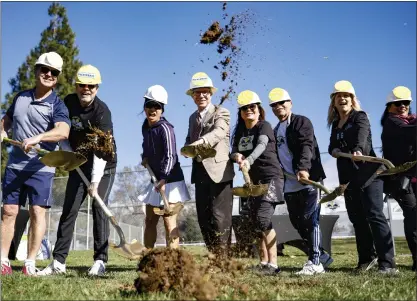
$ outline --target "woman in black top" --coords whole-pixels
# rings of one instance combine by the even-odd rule
[[[416,160],[416,128],[417,122],[416,115],[410,113],[410,104],[412,100],[411,92],[407,87],[400,86],[393,89],[388,96],[385,111],[381,120],[381,124],[383,128],[381,137],[384,157],[389,160],[396,166],[412,161]],[[403,210],[404,220],[404,230],[407,242],[413,258],[412,270],[416,271],[416,248],[417,244],[416,205],[416,166],[405,172],[394,176],[384,177],[384,192],[394,198]]]
[[[277,262],[276,234],[271,221],[277,203],[283,202],[283,174],[277,156],[274,134],[271,125],[265,119],[265,113],[258,95],[254,92],[247,90],[240,93],[238,97],[239,112],[238,113],[238,120],[233,133],[232,142],[232,150],[231,159],[237,163],[241,169],[243,167],[249,169],[249,174],[253,184],[269,184],[268,192],[258,197],[252,197],[249,202],[251,218],[257,231],[261,233],[259,240],[259,245],[261,257],[261,263],[255,268],[266,274],[276,274],[280,272]]]
[[[358,262],[357,271],[370,269],[378,262],[380,273],[394,273],[398,271],[394,261],[394,253],[392,235],[383,210],[383,181],[375,175],[380,164],[358,161],[336,156],[340,152],[356,155],[376,156],[372,146],[370,124],[366,113],[361,109],[353,87],[349,81],[340,81],[335,84],[328,113],[328,125],[331,129],[329,152],[332,156],[337,158],[337,166],[340,185],[349,183],[348,187],[344,194],[346,207],[349,218],[353,225],[355,232],[358,256]]]

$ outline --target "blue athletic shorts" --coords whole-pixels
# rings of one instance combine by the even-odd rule
[[[12,204],[24,206],[26,205],[26,200],[29,199],[29,205],[36,205],[49,208],[52,203],[52,186],[54,175],[54,173],[33,171],[24,171],[8,168],[6,168],[2,185],[3,193],[3,204]]]

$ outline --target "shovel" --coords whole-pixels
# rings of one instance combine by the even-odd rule
[[[359,160],[376,163],[384,164],[387,168],[386,170],[380,169],[376,172],[380,176],[385,176],[392,175],[404,172],[416,165],[417,161],[415,161],[407,162],[403,164],[398,166],[394,166],[392,162],[386,159],[382,158],[375,157],[369,156],[355,156],[352,154],[339,152],[335,154],[338,157],[342,157]]]
[[[115,218],[111,212],[107,207],[99,195],[96,193],[94,196],[95,201],[98,203],[105,213],[107,217],[109,217],[111,223],[114,227],[118,234],[120,239],[119,245],[116,245],[110,242],[110,245],[118,255],[130,259],[138,259],[142,253],[147,248],[138,242],[136,242],[129,244],[127,243],[123,232],[121,228]],[[80,176],[87,187],[91,184],[85,175],[79,167],[75,167],[76,170]]]
[[[329,189],[320,183],[307,179],[300,179],[299,182],[311,185],[325,192],[326,194],[323,198],[318,201],[319,204],[325,203],[333,200],[339,196],[343,195],[343,194],[347,187],[349,183],[340,185],[331,192],[330,191]],[[297,180],[297,176],[284,172],[284,175],[290,178]]]
[[[208,145],[203,143],[204,144],[192,145],[188,145],[181,148],[181,154],[187,157],[191,158],[200,157],[201,161],[207,158],[215,157],[216,155],[216,150]]]
[[[62,167],[65,171],[70,171],[84,164],[87,160],[83,155],[78,153],[66,151],[49,151],[34,147],[30,147],[33,149],[41,156],[40,161],[47,166],[52,167]],[[8,138],[4,138],[3,141],[12,145],[22,147],[22,143]]]
[[[245,181],[245,184],[241,187],[236,187],[232,189],[233,193],[233,195],[241,197],[247,197],[251,196],[253,197],[260,196],[266,193],[267,193],[269,186],[268,184],[262,184],[254,185],[251,181],[248,171],[249,170],[245,167],[244,166],[241,170]]]
[[[179,203],[174,204],[173,208],[170,207],[168,200],[165,193],[159,189],[160,194],[163,200],[164,205],[163,208],[157,207],[153,207],[153,211],[156,215],[165,216],[171,216],[176,214],[180,212],[183,207],[183,204],[178,202]],[[144,164],[149,173],[156,188],[158,181],[155,175],[152,170],[148,164]]]

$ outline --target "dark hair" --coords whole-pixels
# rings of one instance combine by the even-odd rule
[[[387,118],[389,114],[389,109],[392,104],[393,103],[388,103],[386,106],[386,107],[381,118],[381,126],[384,126],[385,121]],[[408,114],[410,114],[408,115],[412,114],[412,110],[410,105],[409,110]]]
[[[241,132],[246,128],[245,123],[242,117],[241,116],[241,109],[239,108],[237,115],[237,121],[232,134],[231,141],[231,142],[233,146],[233,142],[237,133]],[[265,111],[262,106],[258,103],[256,104],[257,106],[260,114],[259,117],[259,121],[264,121],[265,119]]]

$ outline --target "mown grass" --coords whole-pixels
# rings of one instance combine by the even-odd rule
[[[379,275],[376,271],[357,275],[351,271],[356,265],[356,247],[353,239],[338,239],[333,241],[333,256],[335,260],[327,273],[312,277],[302,277],[294,275],[302,266],[307,257],[300,251],[291,247],[286,247],[284,251],[286,255],[278,259],[283,272],[278,276],[260,276],[249,271],[236,276],[224,272],[223,277],[230,278],[230,283],[246,284],[249,289],[245,293],[234,285],[220,287],[217,300],[416,300],[416,274],[411,271],[411,258],[405,239],[396,239],[397,263],[401,273],[394,276],[387,276]],[[88,268],[92,263],[92,251],[72,251],[68,257],[67,266],[67,275],[44,278],[27,277],[21,274],[22,262],[11,262],[15,273],[11,276],[2,277],[1,300],[170,300],[175,299],[175,295],[171,293],[165,294],[161,293],[137,294],[133,286],[133,281],[137,278],[136,262],[123,259],[110,251],[110,260],[107,266],[107,276],[102,278],[90,278],[86,276]],[[207,260],[204,247],[184,247],[193,254],[198,263]],[[256,259],[238,259],[249,265],[257,263]],[[38,267],[45,267],[50,261],[38,261]]]

